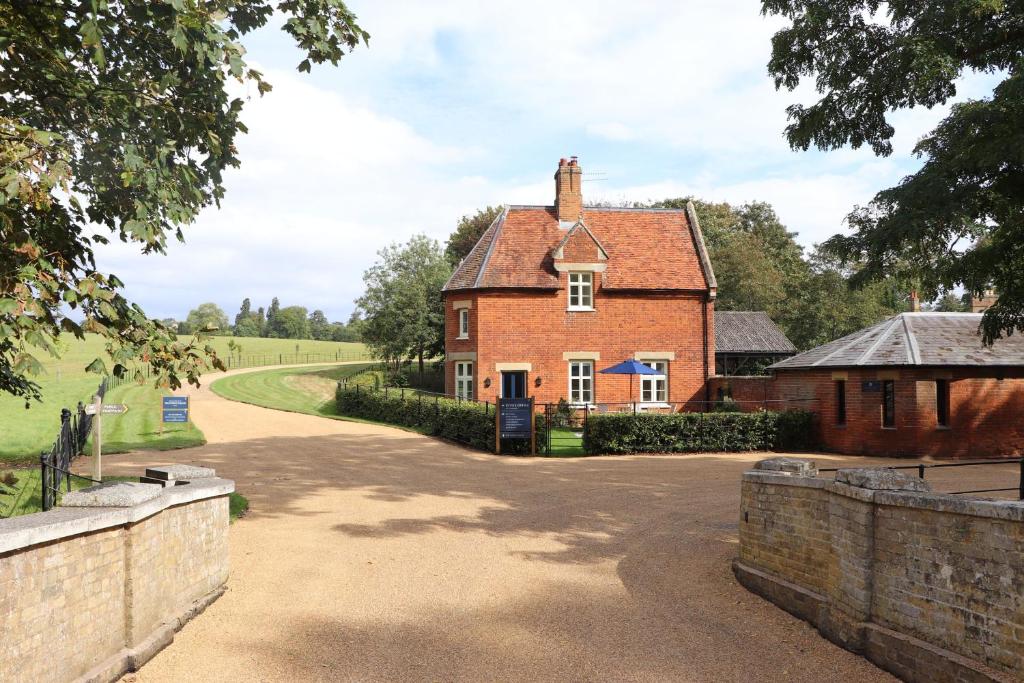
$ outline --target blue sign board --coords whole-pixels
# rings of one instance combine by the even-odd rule
[[[532,400],[528,399],[499,399],[499,427],[500,437],[504,439],[530,439],[532,434],[533,409]]]
[[[162,400],[162,421],[165,423],[183,423],[188,422],[189,416],[189,398],[180,396],[165,396]]]

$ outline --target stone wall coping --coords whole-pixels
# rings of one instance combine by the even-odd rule
[[[97,507],[59,507],[49,511],[0,520],[0,554],[63,538],[137,522],[170,507],[204,499],[227,495],[234,491],[234,481],[218,478],[203,478],[186,484],[164,488],[150,484],[137,484],[158,491],[157,495],[131,506]]]
[[[834,480],[832,481],[827,481],[826,489],[831,493],[864,502],[871,502],[876,500],[876,494],[882,492],[871,489],[862,488]]]
[[[998,500],[980,500],[950,494],[898,491],[875,491],[874,501],[880,505],[897,507],[916,508],[948,513],[1018,522],[1024,522],[1024,501]]]
[[[749,470],[742,474],[743,481],[749,482],[769,484],[785,486],[792,486],[821,489],[826,487],[830,480],[814,477],[809,477],[794,475],[786,472],[774,471]]]

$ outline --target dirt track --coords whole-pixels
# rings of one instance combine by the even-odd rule
[[[728,564],[736,552],[739,474],[761,455],[537,459],[490,456],[397,430],[274,411],[222,400],[204,388],[193,393],[193,418],[211,442],[205,447],[177,452],[111,456],[104,461],[110,473],[136,473],[147,463],[189,462],[214,467],[252,501],[250,514],[232,526],[230,591],[178,634],[174,643],[127,680],[134,681],[439,681],[560,680],[583,681],[859,681],[894,680],[862,659],[828,643],[811,628],[743,590],[733,579]]]

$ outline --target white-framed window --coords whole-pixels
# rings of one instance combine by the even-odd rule
[[[455,384],[456,396],[465,399],[473,399],[473,362],[456,362],[455,367]]]
[[[571,272],[568,274],[569,292],[569,304],[568,308],[571,310],[591,310],[593,307],[593,274],[590,272]]]
[[[593,362],[589,360],[569,361],[569,390],[570,402],[574,404],[590,404],[594,402],[593,381]]]
[[[663,360],[653,360],[651,361],[641,361],[647,366],[659,372],[659,375],[641,375],[641,394],[640,399],[642,403],[666,403],[668,398],[668,362]]]
[[[469,339],[469,309],[464,308],[458,311],[459,324],[458,331],[458,339]]]

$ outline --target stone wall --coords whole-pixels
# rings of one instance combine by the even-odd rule
[[[925,481],[890,470],[839,470],[835,482],[817,477],[812,462],[774,457],[743,476],[740,527],[740,554],[733,567],[741,584],[815,626],[830,640],[864,655],[879,666],[908,681],[1007,681],[1024,679],[1024,503],[1005,501],[988,501],[931,493]]]
[[[51,511],[0,521],[0,681],[111,681],[137,668],[170,642],[178,628],[222,593],[228,577],[228,495],[234,488],[231,481],[215,478],[213,470],[182,466],[147,470],[148,480],[167,483],[110,483],[63,495],[62,506]]]

